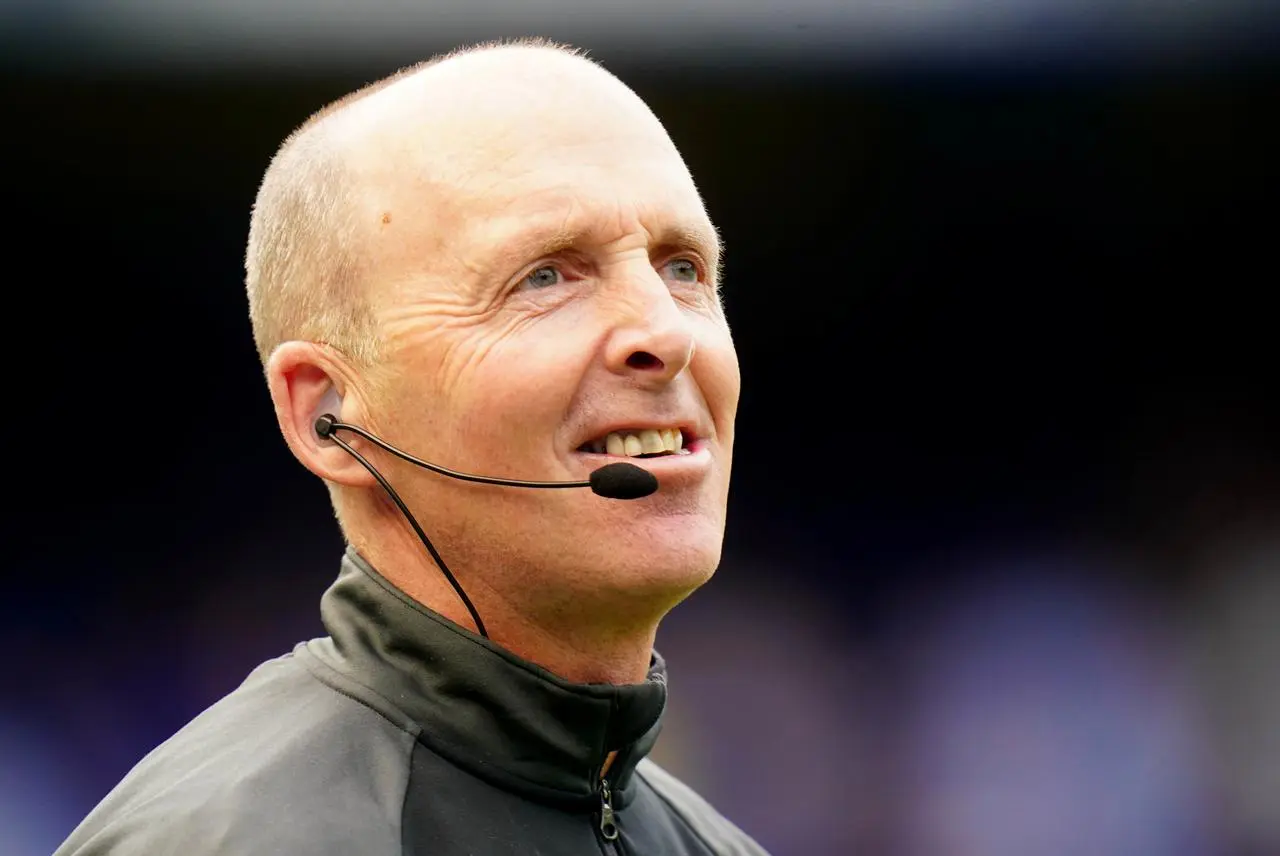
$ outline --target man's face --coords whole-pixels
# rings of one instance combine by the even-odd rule
[[[685,166],[659,124],[622,87],[596,82],[577,92],[512,91],[448,120],[450,132],[398,139],[394,157],[373,169],[379,177],[367,213],[376,233],[370,240],[373,289],[389,353],[370,421],[388,440],[434,462],[465,471],[523,479],[581,479],[604,464],[627,459],[655,473],[662,485],[655,495],[632,501],[604,499],[586,490],[537,491],[459,483],[414,469],[394,467],[394,482],[465,586],[485,585],[504,597],[564,613],[585,606],[650,609],[655,599],[673,602],[706,580],[720,560],[740,380],[736,352],[714,287],[718,255],[715,233]],[[662,456],[632,458],[662,448]]]

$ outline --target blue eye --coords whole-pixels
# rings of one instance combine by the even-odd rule
[[[689,259],[675,259],[665,264],[664,269],[672,279],[684,283],[697,283],[699,279],[699,271],[697,265]]]
[[[534,289],[544,289],[558,284],[563,281],[563,277],[558,268],[549,265],[537,268],[530,272],[524,279],[525,284]]]

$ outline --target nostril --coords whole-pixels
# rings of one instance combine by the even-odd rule
[[[649,352],[640,351],[636,351],[629,356],[626,361],[627,366],[634,369],[655,369],[663,367],[663,361]]]

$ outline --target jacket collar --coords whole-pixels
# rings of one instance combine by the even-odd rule
[[[635,767],[656,743],[667,693],[665,664],[655,650],[645,682],[634,685],[578,684],[567,682],[425,608],[389,583],[353,549],[347,549],[338,578],[321,599],[321,618],[331,637],[308,646],[330,666],[370,691],[364,700],[377,706],[390,704],[420,727],[419,739],[442,756],[497,784],[535,797],[579,799],[599,792],[600,771],[609,752],[618,751],[607,775],[619,803],[626,804]]]

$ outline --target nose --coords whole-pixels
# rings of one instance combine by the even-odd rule
[[[695,351],[695,340],[691,324],[672,296],[665,282],[654,273],[642,280],[629,283],[628,292],[622,302],[624,306],[606,347],[606,361],[610,370],[618,374],[629,376],[645,385],[660,386],[669,383],[689,366]]]

